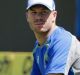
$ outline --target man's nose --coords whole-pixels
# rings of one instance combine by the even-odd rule
[[[37,19],[41,19],[42,17],[41,13],[37,13],[36,16]]]

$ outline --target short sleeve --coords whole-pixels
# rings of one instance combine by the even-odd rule
[[[67,60],[69,51],[71,44],[71,37],[69,36],[64,36],[66,35],[62,36],[52,41],[51,44],[52,45],[48,52],[48,60],[46,68],[46,74],[51,73],[64,73]]]

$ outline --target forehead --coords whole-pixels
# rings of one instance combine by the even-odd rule
[[[48,10],[50,11],[47,7],[43,5],[38,4],[33,6],[29,9],[32,10],[37,9]]]

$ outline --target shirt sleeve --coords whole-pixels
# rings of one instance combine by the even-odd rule
[[[52,45],[53,46],[49,49],[48,56],[49,56],[47,65],[46,70],[46,74],[51,73],[63,73],[64,74],[66,64],[67,60],[70,47],[71,43],[71,36],[70,38],[68,37],[59,37],[59,38],[55,40],[55,41],[51,43]]]

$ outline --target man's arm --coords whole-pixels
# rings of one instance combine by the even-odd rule
[[[61,73],[56,74],[50,73],[52,74],[47,74],[50,75],[65,75]]]

